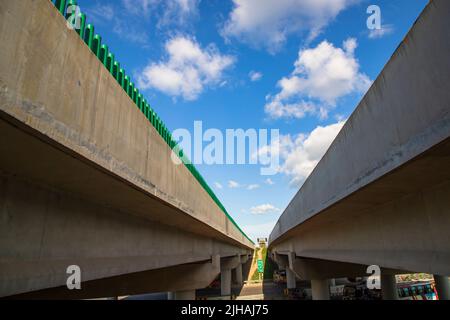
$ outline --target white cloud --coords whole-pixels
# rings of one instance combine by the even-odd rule
[[[308,135],[300,134],[294,137],[290,136],[283,136],[280,143],[279,151],[283,161],[280,170],[280,172],[288,175],[291,179],[291,184],[296,187],[300,187],[306,179],[312,172],[326,152],[346,122],[342,121],[325,127],[320,126],[315,129]]]
[[[159,1],[157,0],[122,0],[122,2],[126,10],[131,13],[136,14],[148,14],[152,6],[156,5]]]
[[[394,31],[395,30],[393,25],[383,25],[381,29],[374,29],[369,31],[368,37],[371,39],[378,39],[393,33]]]
[[[260,188],[260,185],[258,184],[252,184],[248,186],[247,189],[248,190],[255,190]]]
[[[277,222],[278,221],[274,219],[274,220],[268,223],[259,224],[255,224],[244,226],[242,228],[247,235],[256,242],[257,238],[268,238],[270,234],[275,226]]]
[[[156,15],[158,19],[158,26],[162,26],[170,24],[184,24],[191,17],[197,15],[198,7],[200,0],[121,0],[128,13],[136,15],[142,15],[146,16],[150,14]]]
[[[263,75],[261,72],[253,71],[252,70],[249,74],[249,77],[252,82],[254,82],[258,81],[262,79]]]
[[[308,31],[310,40],[315,38],[338,14],[352,4],[358,2],[358,0],[253,0],[233,0],[234,6],[232,11],[222,31],[223,36],[227,38],[233,37],[256,47],[265,47],[271,52],[276,52],[286,42],[287,38],[290,34]]]
[[[223,185],[218,182],[215,182],[214,184],[217,189],[223,189]]]
[[[343,48],[336,47],[327,41],[323,41],[316,48],[303,49],[299,51],[298,59],[294,64],[295,69],[290,76],[282,78],[277,84],[281,91],[274,96],[268,95],[266,99],[265,111],[272,118],[302,118],[308,115],[316,115],[322,119],[327,117],[329,109],[335,107],[339,98],[354,93],[363,93],[369,88],[371,82],[367,75],[361,73],[359,64],[354,54],[357,47],[357,41],[352,37],[343,42]]]
[[[228,182],[228,187],[232,189],[235,189],[243,187],[237,182],[232,180],[231,180],[229,181]]]
[[[106,25],[120,38],[129,42],[137,44],[143,47],[148,46],[148,35],[145,30],[135,27],[132,23],[130,24],[128,18],[124,16],[122,12],[117,10],[117,7],[110,4],[100,4],[96,2],[93,6],[87,8],[87,16],[97,25]]]
[[[278,212],[281,210],[277,208],[271,204],[261,204],[263,205],[256,206],[251,208],[250,211],[253,214],[257,215],[261,215]]]
[[[265,180],[265,183],[268,185],[274,185],[275,184],[272,179],[269,178]]]
[[[286,174],[290,179],[290,184],[294,187],[300,187],[306,179],[312,172],[324,155],[344,125],[347,120],[343,120],[327,126],[318,126],[313,131],[308,134],[287,135],[281,136],[278,142],[262,148],[257,151],[260,154],[270,155],[272,153],[279,156],[281,160],[281,164],[277,169],[278,173]],[[269,183],[266,179],[266,183],[271,184],[271,179]]]
[[[182,97],[186,100],[196,100],[206,87],[220,84],[223,80],[223,74],[226,69],[233,65],[234,61],[234,57],[220,54],[214,45],[210,45],[206,48],[201,48],[195,39],[180,36],[172,39],[166,42],[165,49],[168,56],[166,60],[158,63],[152,63],[144,69],[142,73],[138,78],[139,86],[143,89],[153,88],[173,97]]]

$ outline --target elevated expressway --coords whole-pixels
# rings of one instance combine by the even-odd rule
[[[395,274],[417,272],[434,274],[441,298],[449,300],[450,250],[450,41],[450,1],[434,0],[429,3],[335,140],[325,155],[284,212],[270,235],[270,249],[274,258],[281,267],[287,268],[289,287],[295,287],[295,277],[311,280],[315,299],[329,299],[328,279],[344,277],[367,276],[367,265],[381,266],[384,298],[396,299]]]
[[[204,188],[185,165],[177,165],[171,160],[172,149],[76,32],[66,27],[66,21],[49,0],[4,0],[0,5],[0,297],[45,298],[85,298],[108,297],[156,292],[173,292],[176,299],[194,299],[196,289],[207,287],[218,275],[222,273],[223,294],[229,294],[230,280],[242,281],[242,266],[252,254],[254,245]],[[66,270],[71,265],[79,266],[81,273],[81,290],[68,290],[66,283],[70,275]]]

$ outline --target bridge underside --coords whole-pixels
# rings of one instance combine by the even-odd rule
[[[220,274],[220,263],[213,260],[240,255],[246,256],[251,252],[245,247],[238,248],[235,243],[226,242],[205,224],[201,223],[126,183],[73,154],[68,153],[63,147],[53,143],[1,113],[0,126],[0,214],[2,222],[0,226],[0,249],[2,256],[0,263],[0,295],[4,296],[39,291],[18,297],[89,298],[167,291],[180,291],[206,287]],[[68,277],[66,270],[69,265],[79,265],[82,272],[83,289],[79,291],[69,291],[64,286]],[[156,217],[162,215],[170,219],[173,225],[161,224]]]
[[[406,271],[423,272],[446,275],[450,274],[450,234],[448,233],[450,200],[450,138],[394,171],[384,176],[286,233],[271,245],[272,252],[286,255],[293,252],[297,258],[308,258],[364,265],[377,265],[381,267]]]

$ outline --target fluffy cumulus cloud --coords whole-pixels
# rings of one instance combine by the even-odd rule
[[[258,81],[262,79],[263,75],[261,72],[253,71],[252,70],[249,74],[249,77],[252,82],[254,82]]]
[[[371,83],[367,75],[360,72],[360,67],[354,53],[357,47],[357,40],[349,37],[343,44],[342,48],[336,47],[327,41],[321,42],[317,47],[300,50],[297,60],[294,65],[294,71],[287,77],[282,78],[278,83],[281,92],[273,96],[269,94],[266,98],[267,102],[264,109],[271,118],[302,118],[308,115],[316,115],[322,118],[326,118],[329,110],[335,106],[339,98],[354,93],[361,93],[366,91]]]
[[[260,185],[258,184],[251,184],[247,186],[247,190],[255,190],[260,188]]]
[[[250,211],[253,214],[258,215],[262,215],[266,214],[279,212],[281,210],[270,204],[261,204],[263,205],[256,206],[251,208]]]
[[[228,187],[231,189],[235,189],[243,187],[237,182],[232,180],[231,180],[229,181],[228,182]]]
[[[344,125],[344,122],[340,122],[325,127],[319,126],[308,135],[300,134],[295,137],[287,136],[282,140],[281,147],[281,155],[284,160],[284,162],[281,168],[281,172],[291,177],[291,184],[295,186],[301,186],[305,180],[312,172],[326,152]]]
[[[289,177],[291,186],[296,187],[300,187],[306,179],[312,172],[324,155],[344,125],[346,121],[342,121],[326,126],[319,126],[308,134],[289,135],[281,136],[279,142],[267,148],[261,148],[258,152],[265,154],[268,152],[276,153],[280,156],[281,162],[278,172],[284,174]]]
[[[196,40],[186,37],[180,36],[171,39],[166,43],[165,48],[167,55],[167,59],[158,63],[152,63],[144,69],[138,78],[138,84],[143,89],[153,88],[173,97],[182,97],[186,100],[196,100],[206,87],[221,84],[223,80],[224,71],[234,64],[234,57],[227,55],[222,55],[213,44],[203,49]]]
[[[270,52],[275,52],[286,42],[287,38],[290,34],[308,31],[309,40],[315,38],[339,13],[358,0],[249,0],[233,0],[234,7],[222,31],[223,35],[227,38],[236,38],[257,47],[266,47]]]
[[[198,7],[200,0],[121,0],[127,12],[136,15],[146,15],[153,14],[157,16],[158,20],[158,26],[161,26],[171,24],[184,24],[193,16],[197,15]]]

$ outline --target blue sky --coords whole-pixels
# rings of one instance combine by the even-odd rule
[[[205,129],[279,129],[282,137],[279,149],[281,160],[280,173],[270,177],[261,176],[259,165],[201,165],[197,167],[236,221],[251,238],[268,236],[276,221],[357,105],[429,0],[391,0],[377,1],[355,0],[144,0],[78,0],[80,7],[124,68],[133,78],[170,130],[181,128],[192,130],[195,121],[201,120]],[[382,29],[372,33],[367,27],[368,5],[378,5],[381,9]]]

